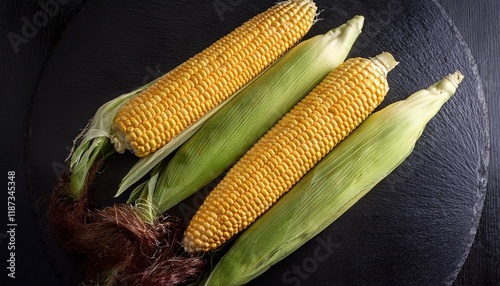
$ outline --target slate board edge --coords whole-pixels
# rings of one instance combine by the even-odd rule
[[[467,244],[467,250],[464,254],[459,263],[456,270],[450,274],[446,282],[449,286],[453,284],[461,270],[467,258],[473,243],[474,243],[485,200],[490,156],[490,132],[488,110],[482,82],[481,78],[479,74],[479,69],[470,49],[457,27],[451,18],[442,6],[437,0],[432,0],[434,4],[440,11],[445,20],[448,22],[450,28],[454,31],[454,35],[462,46],[471,66],[471,69],[476,80],[476,88],[479,100],[484,114],[483,121],[483,125],[485,129],[482,140],[485,142],[484,151],[480,157],[478,174],[479,173],[478,181],[480,182],[476,191],[476,200],[473,208],[476,212],[473,227],[470,231],[471,235]]]

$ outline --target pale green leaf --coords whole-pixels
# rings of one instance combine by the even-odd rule
[[[154,81],[129,93],[124,94],[102,105],[97,111],[84,130],[77,136],[73,142],[73,147],[68,158],[70,159],[71,180],[70,187],[71,193],[74,198],[78,197],[82,191],[89,171],[99,154],[106,157],[114,152],[109,141],[109,137],[113,120],[120,107],[127,101],[155,82]]]

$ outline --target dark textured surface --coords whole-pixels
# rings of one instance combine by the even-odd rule
[[[488,179],[487,193],[476,238],[466,262],[455,283],[456,286],[481,285],[500,285],[500,139],[500,113],[500,99],[498,92],[500,85],[500,36],[500,22],[497,18],[500,13],[500,2],[494,0],[478,1],[462,1],[465,5],[456,5],[456,1],[441,1],[443,6],[467,42],[477,63],[488,103],[490,123],[491,140],[490,163]]]
[[[40,224],[38,216],[27,191],[29,184],[26,178],[25,157],[25,149],[26,125],[31,106],[32,97],[35,93],[45,65],[66,26],[78,12],[82,1],[74,0],[63,5],[58,5],[58,12],[49,17],[45,24],[33,30],[26,29],[23,34],[24,21],[32,23],[34,15],[43,10],[35,1],[16,1],[9,0],[0,2],[0,129],[3,134],[0,137],[0,168],[1,172],[0,181],[1,188],[0,193],[0,255],[1,259],[0,274],[0,285],[57,285],[59,281],[54,271],[54,266],[48,258],[44,242],[45,238],[41,238],[36,226]],[[8,169],[16,172],[16,215],[18,226],[16,230],[16,280],[7,277],[7,245],[8,241],[6,236],[7,210],[7,194],[6,190]],[[18,50],[14,49],[8,37],[10,32],[26,39],[24,43],[18,44]],[[71,259],[65,263],[70,267]],[[50,163],[44,168],[51,168]],[[47,179],[53,182],[52,177]]]
[[[358,1],[337,1],[335,10],[318,0],[324,20],[316,24],[310,35],[325,31],[327,27],[337,26],[357,13],[362,13],[368,18],[364,31],[351,55],[371,56],[383,50],[390,50],[402,62],[389,78],[392,88],[386,104],[429,84],[458,67],[468,75],[459,92],[429,126],[411,158],[370,194],[327,230],[258,280],[255,284],[285,283],[294,276],[305,285],[319,284],[324,285],[380,284],[403,285],[437,285],[452,281],[462,263],[472,239],[482,200],[478,188],[481,184],[476,179],[484,159],[480,154],[485,143],[481,134],[484,129],[480,96],[466,49],[439,9],[427,1],[387,1],[380,4],[368,4]],[[158,75],[157,70],[167,71],[270,4],[252,4],[242,1],[230,10],[217,14],[212,2],[192,4],[174,4],[155,1],[156,5],[131,2],[89,1],[57,42],[60,34],[74,10],[62,11],[17,54],[12,53],[9,43],[2,38],[2,55],[10,53],[7,59],[14,71],[2,70],[1,84],[9,87],[9,94],[24,94],[23,99],[2,103],[2,116],[9,109],[25,111],[13,114],[20,119],[1,127],[20,137],[18,145],[22,144],[22,126],[28,112],[27,103],[37,87],[29,123],[27,168],[31,171],[30,190],[35,197],[50,190],[75,131],[82,127],[97,107],[105,101]],[[41,229],[41,241],[35,229],[39,224],[34,220],[24,191],[18,192],[24,226],[18,229],[20,256],[18,282],[46,285],[74,285],[78,280],[78,270]],[[495,284],[495,268],[498,264],[498,247],[491,236],[498,229],[494,219],[476,245],[476,262],[468,262],[472,270],[461,275],[457,282],[463,285]],[[5,169],[23,170],[22,150],[9,144]],[[103,176],[110,178],[109,171],[124,172],[118,167],[127,166],[135,159],[128,157],[112,159]],[[332,247],[329,259],[313,264],[315,249],[329,243]],[[2,1],[2,13],[17,7],[20,16],[7,18],[20,22],[22,15],[32,15],[39,7],[31,7],[33,13]],[[100,187],[109,190],[118,180],[101,180]],[[6,31],[19,30],[22,24],[9,22]],[[491,88],[499,79],[487,79],[486,89]],[[302,266],[302,274],[286,274],[295,271]],[[48,52],[54,46],[53,54],[46,63]],[[38,268],[32,267],[38,260],[43,266]],[[490,192],[488,198],[495,203],[495,196]],[[488,214],[495,215],[495,207]]]

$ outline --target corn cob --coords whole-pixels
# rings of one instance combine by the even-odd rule
[[[351,47],[361,31],[365,19],[361,16],[356,16],[339,27],[302,42],[291,50],[271,67],[250,84],[243,89],[214,115],[204,123],[200,130],[178,149],[159,178],[154,196],[154,200],[158,203],[158,210],[161,214],[197,191],[221,174],[231,165],[235,162],[287,112],[333,70],[344,61]]]
[[[290,190],[285,196],[243,233],[238,237],[232,246],[219,262],[203,285],[243,285],[264,272],[270,267],[290,254],[316,235],[337,219],[378,183],[404,161],[412,151],[416,142],[422,133],[428,121],[432,119],[442,106],[455,92],[463,77],[460,72],[450,75],[426,89],[417,92],[406,99],[392,104],[368,117],[356,130],[334,149]]]
[[[214,250],[240,231],[247,227],[282,195],[286,192],[311,168],[358,125],[380,104],[388,90],[386,74],[397,63],[389,53],[383,53],[373,59],[355,58],[347,60],[332,72],[288,113],[239,160],[209,195],[191,221],[185,233],[183,244],[187,252],[194,252]]]
[[[312,0],[290,0],[278,3],[266,11],[254,17],[232,32],[162,77],[153,85],[125,104],[114,119],[112,141],[116,150],[122,154],[126,149],[132,150],[139,157],[145,157],[163,146],[187,127],[249,82],[285,52],[307,33],[314,21],[316,7]]]

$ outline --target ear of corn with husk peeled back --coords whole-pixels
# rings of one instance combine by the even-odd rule
[[[422,133],[428,121],[432,119],[442,106],[455,92],[463,77],[459,71],[444,78],[426,89],[418,91],[404,100],[396,102],[371,115],[350,135],[336,147],[268,211],[238,237],[227,253],[223,257],[203,285],[242,285],[261,274],[273,265],[294,251],[329,225],[345,212],[380,181],[401,164],[412,151],[416,142]]]
[[[154,84],[126,103],[118,112],[113,123],[113,135],[112,140],[116,150],[123,153],[125,149],[131,150],[139,157],[144,157],[156,151],[209,111],[245,85],[276,60],[306,34],[314,20],[316,7],[311,0],[292,0],[281,2],[253,18],[203,51],[160,78]]]
[[[194,252],[214,250],[239,232],[246,228],[272,205],[336,145],[361,123],[381,102],[388,91],[387,74],[397,63],[390,53],[385,52],[371,59],[359,58],[349,59],[334,70],[259,140],[249,150],[232,168],[206,199],[190,222],[183,241],[186,252]]]

